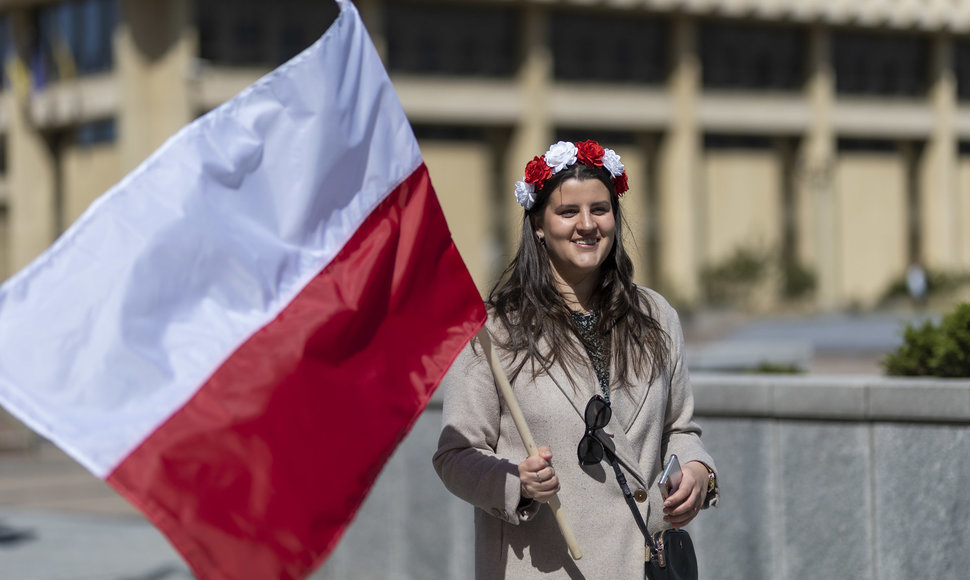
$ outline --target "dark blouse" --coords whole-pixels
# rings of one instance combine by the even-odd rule
[[[608,338],[596,332],[596,323],[598,315],[594,309],[587,314],[576,312],[572,313],[572,319],[575,332],[584,346],[589,356],[601,390],[606,401],[610,402],[609,386],[610,382],[610,346]]]

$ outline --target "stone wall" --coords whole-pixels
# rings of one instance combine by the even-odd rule
[[[912,578],[959,579],[970,569],[970,496],[965,489],[970,478],[970,381],[910,380],[869,377],[695,375],[696,414],[704,430],[704,441],[717,461],[721,479],[722,507],[705,513],[689,526],[697,547],[702,579],[790,579],[807,578],[908,579]],[[440,423],[440,401],[433,402],[387,466],[335,553],[314,578],[337,579],[462,579],[473,577],[472,508],[448,494],[430,466]]]

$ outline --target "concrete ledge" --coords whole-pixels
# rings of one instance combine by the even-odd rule
[[[708,374],[699,373],[692,376],[695,401],[695,413],[699,416],[722,416],[827,420],[900,421],[944,423],[970,423],[970,379],[909,379],[868,376],[812,376]]]
[[[970,423],[970,379],[896,378],[873,376],[786,375],[766,375],[695,373],[692,377],[696,415],[701,416],[730,416],[734,417],[858,421],[905,421],[937,423]],[[437,390],[428,405],[430,409],[441,410],[443,391]]]
[[[868,385],[868,410],[871,417],[882,419],[902,419],[909,420],[970,422],[970,381],[965,380],[917,379],[904,380],[900,379],[886,379],[878,384]]]

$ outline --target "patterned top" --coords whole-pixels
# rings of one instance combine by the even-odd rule
[[[594,310],[590,310],[588,314],[573,312],[572,317],[575,332],[580,339],[588,354],[605,400],[610,403],[609,385],[610,381],[610,346],[608,338],[596,332],[596,322],[599,314]]]

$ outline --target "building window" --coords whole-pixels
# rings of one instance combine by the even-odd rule
[[[864,153],[894,153],[899,151],[899,144],[895,141],[882,139],[850,138],[844,137],[837,140],[837,148],[840,153],[849,153],[853,152]]]
[[[118,0],[78,0],[44,5],[37,10],[38,26],[38,35],[34,53],[31,58],[31,72],[35,86],[42,87],[46,81],[109,71],[113,66],[113,52],[112,39],[119,20]]]
[[[832,38],[832,60],[836,77],[836,91],[845,94],[918,97],[925,94],[928,85],[929,47],[927,38],[913,35],[895,35],[875,33],[845,31],[835,33]]]
[[[668,28],[664,20],[626,14],[609,14],[581,12],[555,12],[551,18],[551,40],[554,63],[554,76],[556,80],[575,81],[659,84],[665,81],[669,70],[667,44]]]
[[[745,135],[713,134],[709,133],[704,135],[704,150],[774,150],[776,141],[769,137],[754,135]]]
[[[311,45],[329,28],[339,11],[336,3],[316,0],[277,0],[273,2],[262,0],[200,0],[195,3],[195,15],[199,36],[199,52],[201,58],[217,65],[228,66],[251,66],[272,68],[281,64]]]
[[[804,30],[790,27],[732,24],[721,22],[709,22],[701,24],[698,33],[698,50],[702,64],[702,83],[707,88],[726,89],[800,90],[804,82],[807,38]]]
[[[83,123],[78,126],[75,133],[75,142],[81,146],[87,146],[112,143],[116,141],[116,122],[114,118],[109,118]]]
[[[419,141],[430,140],[440,140],[466,142],[487,142],[488,138],[488,134],[485,128],[474,126],[438,125],[424,124],[418,124],[413,126],[413,131],[416,137]]]
[[[953,62],[955,77],[956,77],[958,98],[962,100],[966,100],[970,99],[970,40],[959,40],[954,42],[953,55]]]
[[[433,3],[385,3],[383,20],[385,24],[384,34],[387,44],[387,65],[390,72],[490,77],[510,77],[516,72],[520,51],[519,24],[516,12],[508,8],[479,5]]]
[[[10,57],[12,37],[9,20],[6,15],[0,15],[0,47],[4,52],[4,70],[0,84],[0,89],[5,89],[9,87],[11,83],[9,76],[9,64],[6,60]]]

